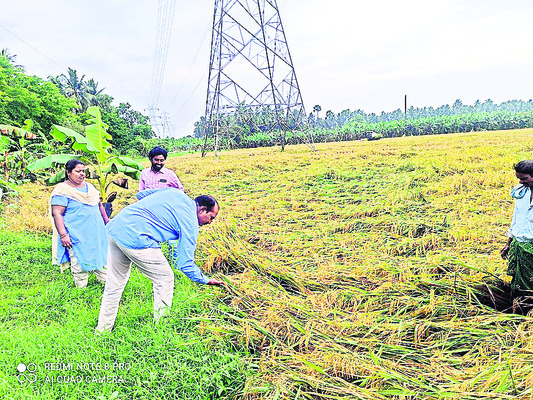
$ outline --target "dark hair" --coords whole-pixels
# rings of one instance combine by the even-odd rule
[[[150,150],[148,157],[151,161],[154,157],[161,155],[163,155],[164,159],[166,160],[168,154],[167,150],[161,147],[157,146]]]
[[[215,206],[215,205],[219,205],[217,201],[213,196],[209,195],[202,195],[195,198],[195,201],[199,207],[206,207],[207,212],[211,212]]]
[[[526,174],[533,176],[533,160],[522,160],[513,166],[516,172]]]
[[[71,173],[76,166],[80,164],[82,165],[86,165],[83,162],[77,159],[70,159],[65,165],[65,179],[68,180],[68,173]]]

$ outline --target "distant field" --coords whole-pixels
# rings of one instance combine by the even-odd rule
[[[533,319],[509,312],[525,313],[526,309],[508,300],[506,266],[499,256],[513,211],[508,190],[517,183],[511,165],[522,159],[533,158],[533,129],[385,139],[377,141],[318,144],[314,153],[305,146],[289,146],[282,154],[276,147],[222,152],[220,158],[185,155],[167,160],[167,166],[175,170],[190,195],[214,194],[222,204],[219,220],[201,232],[197,257],[204,270],[228,281],[226,290],[212,289],[193,311],[202,319],[187,327],[230,354],[232,349],[245,349],[249,354],[241,356],[250,367],[245,378],[242,367],[231,367],[238,385],[239,376],[247,381],[235,393],[223,392],[219,397],[349,399],[431,399],[528,398],[532,392]],[[20,201],[4,207],[4,216],[11,230],[47,233],[49,229],[44,213],[48,190],[30,184],[22,188]],[[135,339],[134,326],[150,341],[150,330],[134,323],[131,334],[127,329],[115,333],[124,343]],[[89,333],[95,323],[97,301],[91,303],[90,315],[79,321],[82,331]],[[127,311],[140,305],[128,286],[122,310],[124,319],[132,318]],[[117,207],[133,201],[134,187],[119,196]],[[137,398],[131,388],[118,386],[118,398]],[[3,328],[20,332],[17,324],[4,317]],[[150,299],[142,298],[143,312],[149,313]],[[20,300],[21,313],[31,313]],[[40,330],[44,321],[34,320]],[[87,347],[94,340],[87,335]],[[198,290],[192,285],[190,297]],[[173,306],[179,314],[179,301]]]

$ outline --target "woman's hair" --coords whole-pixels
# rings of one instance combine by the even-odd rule
[[[533,176],[533,160],[522,160],[513,166],[516,172],[524,174],[528,174],[532,176]]]
[[[216,205],[218,205],[218,203],[214,197],[210,195],[203,195],[195,198],[195,201],[199,207],[206,207],[207,212],[211,212],[215,206]]]
[[[68,180],[68,173],[71,173],[76,166],[80,164],[82,165],[86,165],[84,163],[79,160],[75,159],[70,159],[65,165],[65,179]]]

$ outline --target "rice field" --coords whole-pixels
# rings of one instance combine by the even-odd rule
[[[532,399],[533,320],[528,315],[527,299],[510,300],[505,262],[499,256],[513,212],[509,191],[517,182],[511,165],[522,159],[533,158],[533,129],[517,130],[398,138],[367,142],[363,141],[317,144],[314,153],[305,146],[289,146],[282,154],[277,147],[220,152],[219,158],[194,154],[169,159],[166,166],[175,170],[190,195],[213,194],[222,207],[217,221],[201,231],[197,259],[206,272],[226,281],[226,286],[211,298],[210,312],[200,317],[199,331],[248,348],[257,373],[249,377],[239,398],[253,399]],[[11,230],[49,231],[45,213],[49,189],[36,185],[22,187],[20,200],[4,207],[4,215]],[[136,187],[121,193],[115,208],[133,201]]]

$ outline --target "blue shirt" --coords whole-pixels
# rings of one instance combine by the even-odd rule
[[[194,282],[206,284],[210,281],[195,263],[194,258],[199,232],[196,203],[182,191],[174,188],[143,190],[136,196],[141,200],[122,209],[108,224],[106,228],[109,236],[122,246],[133,249],[158,248],[162,242],[179,239],[178,245],[174,249],[174,264]]]
[[[65,227],[70,237],[72,244],[72,248],[80,264],[83,271],[90,271],[102,268],[106,265],[108,242],[105,230],[105,226],[100,211],[99,205],[90,206],[68,197],[54,195],[51,200],[51,205],[57,205],[66,207],[63,216]],[[57,262],[60,264],[69,260],[68,250],[62,246],[61,241],[58,240],[57,255]],[[77,190],[87,193],[88,189],[87,184],[82,188],[77,188]]]
[[[522,185],[518,185],[511,191],[511,195],[515,200],[515,204],[512,222],[508,234],[520,242],[533,242],[533,205],[531,202],[531,188]]]

